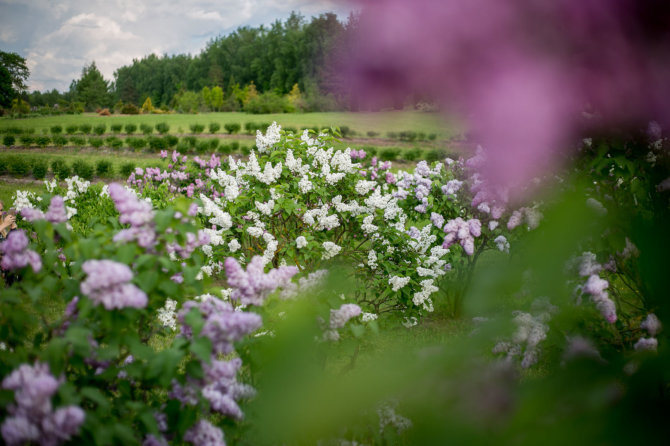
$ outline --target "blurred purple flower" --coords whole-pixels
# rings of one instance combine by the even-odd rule
[[[67,221],[67,215],[64,203],[64,200],[62,196],[57,195],[52,197],[49,208],[45,216],[48,221],[52,223],[62,223]]]
[[[47,445],[56,445],[69,440],[78,433],[79,428],[84,421],[85,413],[81,408],[74,406],[62,407],[52,411],[51,399],[60,386],[60,382],[50,373],[48,365],[43,363],[37,363],[33,366],[24,364],[3,379],[2,388],[13,391],[16,405],[8,405],[9,415],[1,425],[2,437],[8,445],[17,445],[29,442],[36,442]]]
[[[87,277],[80,285],[81,292],[86,295],[97,304],[102,304],[107,310],[120,309],[127,307],[142,308],[146,307],[148,300],[147,295],[137,287],[129,282],[133,277],[133,273],[127,265],[109,260],[88,260],[82,264],[82,270],[87,273]]]
[[[41,258],[35,251],[27,249],[28,245],[28,239],[25,233],[21,228],[10,232],[4,242],[0,243],[0,251],[3,255],[0,263],[0,267],[6,270],[10,270],[22,268],[28,265],[32,267],[33,271],[37,273],[41,270],[42,266]]]
[[[655,116],[665,124],[670,117],[670,107],[665,99],[670,96],[670,58],[665,50],[670,42],[667,26],[670,9],[668,2],[642,2],[635,0],[558,0],[553,2],[480,0],[419,0],[412,2],[401,0],[360,0],[362,12],[352,47],[356,49],[343,68],[349,70],[350,78],[346,84],[351,97],[360,102],[353,107],[399,105],[412,93],[430,96],[467,117],[469,129],[490,152],[485,172],[492,185],[520,186],[560,161],[561,148],[570,147],[568,142],[580,132],[585,111],[599,118],[602,123],[643,123]]]
[[[260,256],[256,256],[248,263],[246,271],[239,264],[236,259],[229,257],[226,259],[224,264],[226,271],[228,285],[233,289],[231,296],[232,299],[237,300],[242,304],[261,305],[267,296],[276,289],[285,285],[290,282],[291,278],[298,272],[298,268],[291,266],[283,266],[265,273],[263,260]]]
[[[223,432],[206,420],[200,420],[184,434],[184,440],[189,442],[196,446],[225,446]]]

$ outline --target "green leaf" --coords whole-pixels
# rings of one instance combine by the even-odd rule
[[[201,361],[193,360],[188,362],[185,368],[186,373],[188,376],[196,379],[200,379],[204,377],[204,374]]]
[[[197,357],[204,362],[209,363],[211,359],[212,345],[211,340],[205,337],[197,337],[199,338],[194,338],[189,347],[189,350]]]
[[[198,336],[204,325],[204,321],[200,312],[198,308],[194,308],[189,311],[189,313],[185,316],[184,320],[187,325],[191,327],[194,336]]]
[[[159,277],[158,273],[154,270],[149,270],[141,273],[137,275],[134,281],[147,293],[151,292],[155,287],[158,281],[158,277]]]
[[[359,324],[349,323],[349,327],[352,333],[356,338],[360,338],[364,335],[365,329],[365,327]]]
[[[124,244],[119,247],[116,252],[116,260],[121,263],[128,264],[132,262],[135,257],[136,251],[136,246],[133,244]]]
[[[85,387],[80,390],[80,394],[85,398],[96,404],[101,411],[108,411],[111,406],[110,402],[100,390],[96,388],[92,387]]]

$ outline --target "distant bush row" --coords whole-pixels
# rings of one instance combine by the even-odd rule
[[[93,134],[100,136],[104,135],[109,127],[110,132],[116,134],[124,133],[130,135],[139,132],[145,135],[151,135],[155,132],[162,135],[169,133],[171,126],[164,121],[155,125],[143,124],[137,125],[133,123],[121,124],[112,124],[108,127],[105,122],[94,126],[90,124],[70,125],[66,126],[56,125],[50,127],[49,131],[52,136],[82,134],[86,135]],[[201,134],[206,130],[211,134],[219,133],[222,128],[228,134],[240,134],[243,129],[245,134],[254,135],[258,129],[264,133],[271,123],[246,122],[243,127],[240,123],[226,123],[222,125],[216,122],[212,122],[207,126],[200,124],[190,124],[189,129],[192,134]],[[408,142],[421,141],[435,141],[438,134],[410,131],[403,131],[399,132],[387,132],[387,138]],[[8,127],[0,130],[0,133],[17,136],[28,134],[29,135],[35,134],[35,128]],[[347,126],[339,126],[340,137],[349,138],[359,135],[356,131]],[[330,129],[332,127],[323,127],[314,126],[310,127],[301,127],[301,130],[312,130],[316,132]],[[365,134],[372,139],[378,137],[381,133],[374,131],[369,131]],[[283,129],[298,134],[298,128],[286,126]]]
[[[116,172],[113,165],[109,160],[101,159],[94,163],[84,160],[75,160],[71,164],[60,158],[52,160],[44,158],[28,157],[9,154],[0,154],[0,174],[4,175],[7,174],[17,177],[26,177],[31,176],[36,179],[44,179],[50,170],[54,177],[62,179],[74,175],[76,175],[84,179],[89,180],[95,176],[102,177],[114,177]],[[131,162],[127,162],[120,165],[117,172],[123,177],[128,177],[136,167],[135,163]]]

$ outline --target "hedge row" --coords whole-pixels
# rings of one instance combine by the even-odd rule
[[[77,175],[82,178],[88,180],[92,179],[94,175],[100,177],[113,177],[116,172],[112,163],[108,160],[101,159],[94,163],[83,160],[76,160],[70,163],[60,158],[52,160],[44,158],[40,158],[28,157],[10,154],[0,154],[0,174],[4,175],[7,174],[17,177],[26,177],[31,176],[36,179],[44,179],[50,170],[54,177],[61,178],[66,178],[72,175]],[[118,172],[122,177],[126,177],[130,175],[136,166],[134,162],[126,162],[119,167]]]
[[[218,139],[199,140],[194,136],[179,138],[173,135],[141,137],[134,137],[130,136],[122,139],[115,136],[105,138],[99,137],[87,137],[77,135],[68,137],[58,135],[51,137],[44,135],[39,136],[25,135],[18,137],[11,135],[4,135],[2,139],[3,146],[10,147],[17,145],[25,147],[37,146],[43,148],[49,146],[63,147],[67,145],[79,147],[88,146],[99,148],[104,146],[114,149],[128,148],[138,151],[145,149],[152,152],[176,148],[181,152],[195,152],[199,153],[218,152],[227,154],[239,151],[249,153],[250,147],[241,145],[236,140],[229,143],[223,143]]]
[[[155,125],[145,124],[137,125],[133,123],[123,124],[112,124],[108,126],[111,133],[132,135],[139,132],[147,136],[154,134],[154,131],[165,136],[170,130],[170,125],[163,122]],[[96,135],[101,136],[107,133],[108,127],[106,123],[101,123],[94,126],[90,124],[70,125],[66,126],[56,125],[50,127],[49,131],[53,138],[64,134],[69,135],[81,134],[86,135]],[[223,123],[224,132],[228,134],[238,134],[242,132],[253,136],[257,130],[265,132],[270,123],[264,123],[246,122],[243,128],[240,123]],[[423,132],[407,131],[388,132],[387,137],[393,139],[409,142],[418,141],[434,141],[438,136],[434,133],[427,134]],[[188,127],[192,134],[202,134],[206,130],[211,134],[217,134],[223,127],[215,121],[206,126],[202,124],[193,124]],[[35,134],[35,128],[6,127],[8,128],[0,128],[0,133],[15,136]],[[340,134],[343,138],[350,138],[359,134],[348,126],[339,126]],[[332,129],[329,127],[323,127],[314,126],[310,127],[301,127],[300,131],[309,130],[316,132]],[[372,138],[379,136],[379,132],[369,131],[365,134]],[[287,126],[284,130],[298,133],[298,128]]]

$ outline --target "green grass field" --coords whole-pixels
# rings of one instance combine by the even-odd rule
[[[50,126],[58,125],[62,126],[88,124],[95,126],[103,123],[108,125],[133,123],[155,125],[162,122],[170,124],[170,133],[177,134],[190,133],[189,127],[193,124],[199,124],[207,126],[214,121],[222,126],[218,133],[224,133],[223,125],[229,123],[241,123],[244,132],[244,124],[248,122],[265,123],[277,122],[282,126],[298,128],[309,127],[347,126],[356,132],[358,137],[366,138],[369,131],[376,132],[380,135],[375,138],[387,138],[388,132],[412,131],[430,134],[434,132],[439,140],[448,140],[460,138],[462,134],[461,127],[456,121],[437,114],[417,112],[393,111],[394,112],[363,113],[341,112],[278,114],[255,115],[238,112],[231,112],[192,114],[170,114],[124,115],[100,116],[90,113],[79,115],[66,115],[19,119],[0,118],[0,129],[12,127],[24,128],[34,128],[38,134],[49,130]]]

